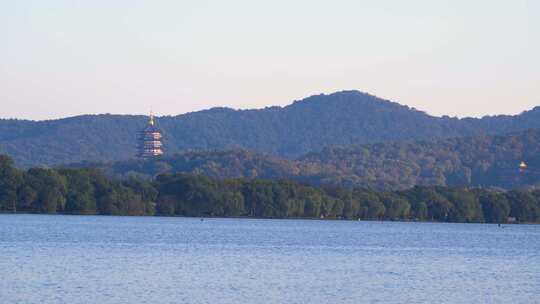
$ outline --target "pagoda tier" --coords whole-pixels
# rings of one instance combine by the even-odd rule
[[[161,131],[155,126],[154,116],[151,114],[148,125],[141,131],[139,132],[138,141],[138,157],[143,158],[149,158],[157,156],[163,155],[163,145],[161,141],[162,137]]]

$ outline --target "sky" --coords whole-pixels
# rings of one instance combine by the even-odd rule
[[[146,114],[151,110],[159,115],[174,115],[219,106],[244,109],[288,104],[311,95],[346,90],[359,90],[440,116],[445,115],[461,117],[519,113],[540,104],[540,1],[534,0],[332,0],[278,0],[266,1],[244,0],[213,1],[199,0],[91,0],[0,0],[0,117],[42,120],[85,114],[109,113],[122,114]]]

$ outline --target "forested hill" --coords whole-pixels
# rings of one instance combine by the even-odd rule
[[[316,95],[283,107],[273,107],[255,110],[237,110],[218,108],[171,117],[162,117],[157,120],[158,126],[163,130],[166,152],[171,154],[188,149],[230,149],[239,148],[268,153],[278,156],[293,159],[309,152],[317,152],[328,146],[343,145],[356,145],[368,143],[408,140],[423,140],[487,134],[500,134],[540,127],[540,107],[516,116],[501,116],[478,119],[460,119],[445,117],[434,117],[420,111],[356,91],[344,91],[328,95]],[[128,159],[135,155],[137,132],[146,124],[146,118],[142,116],[110,115],[86,115],[64,119],[38,122],[11,120],[0,120],[0,153],[8,154],[19,166],[52,165],[83,161],[104,161]]]
[[[72,166],[77,168],[90,167],[100,168],[110,176],[122,179],[133,176],[150,178],[161,173],[169,173],[184,172],[222,178],[235,178],[240,177],[270,179],[286,178],[317,185],[328,185],[371,188],[378,190],[392,190],[407,189],[417,185],[492,187],[510,189],[540,185],[540,130],[529,130],[502,136],[482,136],[446,139],[434,141],[409,141],[326,148],[320,152],[308,154],[296,160],[288,160],[269,155],[242,150],[218,151],[195,151],[144,161],[133,160],[101,164],[84,163]],[[520,172],[517,167],[523,159],[530,166],[526,171]]]

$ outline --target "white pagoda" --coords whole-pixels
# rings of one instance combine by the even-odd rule
[[[145,159],[157,156],[163,155],[163,145],[161,140],[162,138],[162,134],[160,130],[156,127],[154,115],[151,112],[149,121],[146,127],[139,133],[138,144],[138,157]]]

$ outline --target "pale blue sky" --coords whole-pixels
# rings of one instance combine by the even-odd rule
[[[478,116],[503,113],[514,114],[540,104],[540,1],[532,0],[414,0],[402,1],[376,0],[220,1],[153,1],[0,0],[0,117],[46,119],[89,113],[120,113],[143,114],[152,109],[160,115],[173,115],[216,106],[239,108],[257,108],[274,105],[283,105],[313,94],[356,89],[412,106],[436,115]]]

